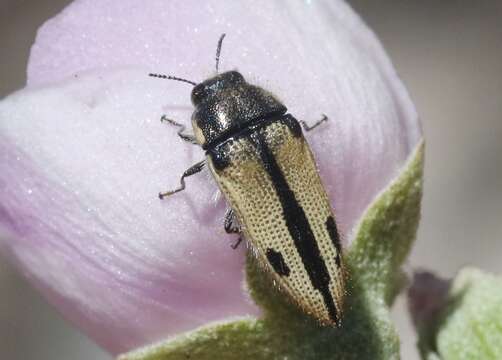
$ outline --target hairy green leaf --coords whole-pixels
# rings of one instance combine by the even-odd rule
[[[433,333],[422,332],[420,336],[428,342],[427,351],[423,352],[424,358],[430,359],[434,355],[436,359],[449,360],[465,360],[476,359],[491,360],[502,359],[502,278],[494,275],[488,274],[473,268],[466,268],[459,272],[450,289],[447,302],[436,322],[429,330]]]

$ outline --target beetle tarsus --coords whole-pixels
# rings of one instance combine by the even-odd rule
[[[191,167],[184,172],[180,180],[180,182],[181,186],[178,188],[174,190],[161,193],[158,195],[161,200],[168,196],[170,196],[176,193],[184,190],[186,186],[185,182],[185,178],[192,175],[199,173],[204,168],[205,164],[205,160],[202,160]]]
[[[329,118],[324,114],[323,113],[321,119],[317,121],[312,125],[310,126],[304,121],[303,120],[299,121],[302,126],[303,129],[307,132],[311,131],[321,124],[322,123],[326,121],[328,121]]]
[[[236,250],[242,241],[242,237],[239,237],[236,243],[232,244],[231,247],[234,250]]]
[[[163,116],[159,119],[162,123],[166,122],[172,125],[180,128],[180,129],[177,133],[180,138],[184,141],[197,145],[198,144],[194,136],[189,134],[184,133],[184,132],[186,128],[184,124],[179,123],[174,120],[169,118],[165,115],[161,115]]]

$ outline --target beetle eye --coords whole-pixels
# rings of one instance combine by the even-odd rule
[[[231,71],[227,73],[228,75],[229,82],[234,83],[240,83],[245,81],[243,76],[237,71]]]
[[[191,95],[191,99],[193,104],[196,105],[203,101],[204,98],[207,97],[206,90],[206,88],[204,84],[199,84],[193,88]]]

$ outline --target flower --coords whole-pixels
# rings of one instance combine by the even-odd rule
[[[189,100],[190,88],[186,84],[147,78],[148,72],[164,72],[199,82],[214,74],[214,52],[219,34],[227,33],[221,57],[220,70],[237,69],[250,81],[276,93],[295,117],[312,123],[324,113],[330,117],[329,124],[307,136],[335,211],[345,247],[350,247],[353,232],[365,209],[398,173],[422,137],[416,111],[376,37],[343,1],[294,2],[268,1],[161,1],[110,0],[105,2],[77,0],[41,27],[30,56],[27,87],[3,100],[0,105],[0,231],[3,249],[44,295],[101,346],[115,354],[209,323],[238,316],[256,316],[259,312],[244,288],[245,245],[235,251],[229,246],[237,239],[225,234],[221,226],[226,202],[214,196],[217,188],[210,176],[189,177],[186,191],[162,202],[157,199],[158,191],[175,188],[183,171],[204,156],[202,150],[180,142],[175,130],[158,121],[162,112],[188,125],[191,109]]]

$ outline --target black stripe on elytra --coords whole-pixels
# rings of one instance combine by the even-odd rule
[[[242,138],[248,137],[253,133],[264,127],[265,127],[274,122],[281,122],[287,126],[295,137],[300,137],[302,133],[301,127],[297,120],[290,114],[286,114],[279,116],[272,114],[271,116],[263,118],[259,118],[243,125],[236,126],[229,131],[216,138],[210,143],[202,147],[211,158],[214,166],[218,170],[223,170],[230,165],[231,159],[230,147],[234,141],[238,141]]]
[[[305,213],[296,198],[294,193],[290,188],[276,160],[267,143],[262,131],[259,130],[250,135],[250,141],[254,144],[261,159],[264,167],[271,179],[275,190],[277,194],[283,210],[283,215],[289,232],[293,240],[313,287],[321,293],[330,318],[336,323],[338,322],[338,313],[332,296],[329,289],[330,276]]]
[[[300,137],[302,134],[302,130],[300,125],[298,121],[290,114],[285,114],[281,119],[281,120],[290,130],[295,137]]]
[[[276,273],[281,276],[289,276],[290,272],[290,270],[283,257],[281,253],[271,248],[268,248],[266,252],[266,257]]]
[[[338,268],[340,268],[341,264],[341,247],[339,235],[337,228],[336,223],[333,217],[333,216],[330,215],[327,220],[326,223],[326,227],[333,244],[335,247],[337,251],[336,259],[335,260]]]

